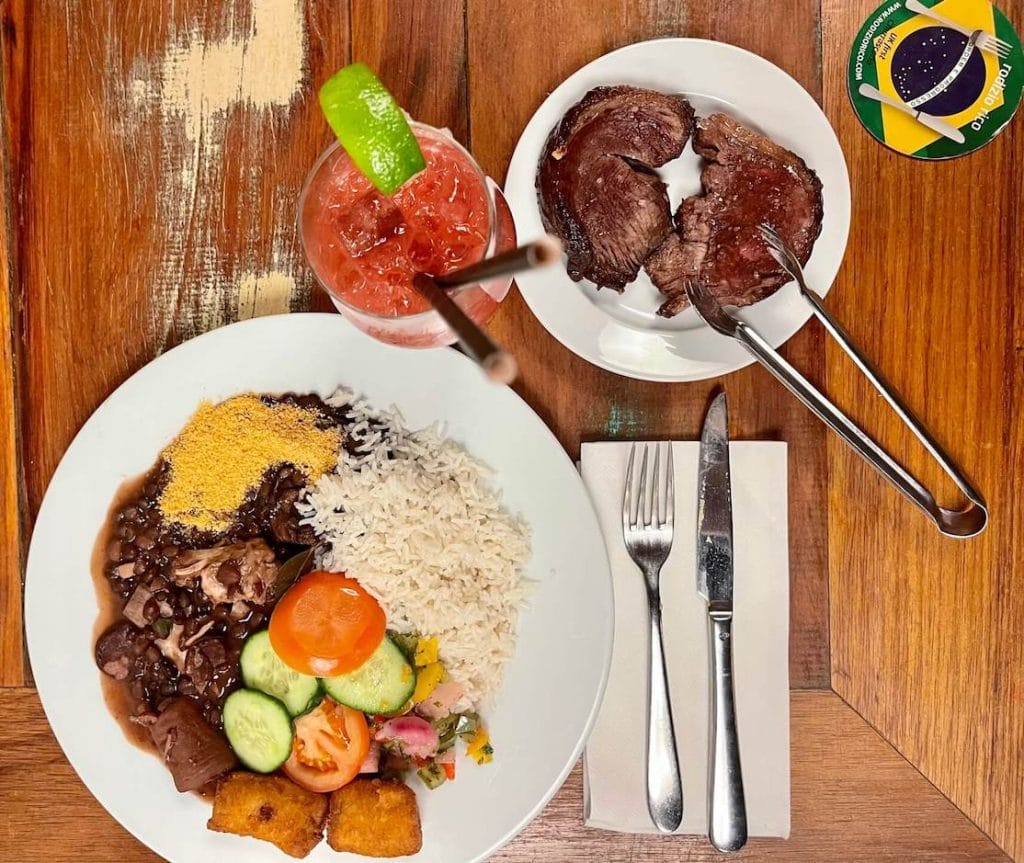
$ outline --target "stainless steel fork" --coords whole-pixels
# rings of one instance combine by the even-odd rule
[[[654,444],[653,474],[648,478],[648,455],[651,445],[645,443],[637,482],[634,471],[636,444],[631,448],[625,480],[622,510],[623,537],[628,554],[644,575],[650,622],[648,723],[646,776],[648,809],[653,822],[662,832],[670,833],[678,829],[682,819],[683,799],[664,655],[661,619],[660,572],[672,548],[674,516],[674,486],[672,448],[670,442],[667,446],[665,486],[660,480],[661,444]]]

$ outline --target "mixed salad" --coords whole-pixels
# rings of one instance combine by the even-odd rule
[[[469,758],[480,765],[492,760],[493,752],[487,732],[476,712],[454,710],[464,696],[457,682],[448,679],[435,636],[387,632],[384,611],[358,582],[339,573],[316,571],[301,577],[278,601],[267,628],[248,637],[239,659],[244,687],[227,696],[223,711],[224,732],[239,761],[255,772],[270,773],[280,769],[295,783],[318,794],[335,791],[363,773],[376,773],[387,779],[415,772],[430,790],[456,778],[456,745],[461,741]]]

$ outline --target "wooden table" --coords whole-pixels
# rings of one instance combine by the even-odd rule
[[[567,352],[542,330],[517,295],[508,299],[492,323],[494,334],[517,349],[523,372],[518,388],[575,456],[584,438],[694,437],[710,389],[725,383],[740,437],[785,439],[791,448],[793,834],[789,842],[754,840],[739,857],[751,860],[934,861],[1024,859],[1024,579],[1024,523],[1019,508],[1024,458],[1024,325],[1023,120],[983,151],[946,164],[923,164],[885,150],[862,131],[848,103],[844,70],[854,33],[876,0],[643,0],[517,0],[240,0],[125,3],[121,0],[3,0],[4,227],[0,247],[0,860],[154,860],[92,800],[64,759],[41,714],[22,644],[21,587],[31,523],[56,463],[86,416],[129,374],[171,345],[230,320],[276,310],[325,308],[296,242],[292,216],[301,179],[329,137],[314,98],[316,82],[351,59],[369,62],[416,118],[452,129],[496,179],[502,177],[519,132],[547,92],[578,66],[613,48],[658,35],[716,38],[753,50],[786,69],[820,101],[843,142],[853,185],[853,223],[846,261],[828,303],[984,491],[994,514],[986,535],[964,543],[946,540],[756,367],[700,385],[648,385],[602,372]],[[495,858],[510,861],[710,860],[714,857],[701,839],[632,837],[583,829],[578,769],[541,817]],[[784,351],[931,483],[949,492],[939,473],[814,323],[807,325]],[[228,64],[229,97],[218,110],[193,106],[189,115],[161,113],[159,90],[185,69],[163,61],[171,45],[207,44],[210,58],[229,58],[244,39],[261,39],[245,73]],[[289,62],[288,34],[298,32],[302,51],[295,95],[258,75],[261,58]],[[1024,25],[1023,0],[1002,0],[1010,19]],[[202,85],[222,93],[225,72],[219,67]]]

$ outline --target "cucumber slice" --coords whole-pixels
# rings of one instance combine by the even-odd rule
[[[339,141],[360,171],[385,195],[393,195],[407,180],[426,167],[423,154],[403,112],[386,88],[366,65],[354,62],[335,73],[319,90],[319,99],[324,115]]]
[[[411,664],[414,660],[415,652],[418,641],[418,636],[414,634],[404,634],[389,630],[386,636],[391,639]]]
[[[261,692],[249,689],[240,689],[228,696],[223,706],[223,717],[224,731],[233,750],[243,764],[255,772],[270,773],[282,766],[291,754],[294,734],[291,718],[281,702]]]
[[[402,652],[386,635],[376,650],[360,667],[351,672],[322,680],[323,686],[328,695],[346,706],[371,714],[386,714],[400,710],[407,704],[415,689],[417,675]]]
[[[246,687],[258,690],[281,701],[292,717],[306,713],[318,703],[322,695],[318,679],[293,670],[282,661],[273,650],[267,629],[250,635],[246,641],[240,657],[242,678]]]

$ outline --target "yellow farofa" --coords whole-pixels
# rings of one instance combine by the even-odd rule
[[[229,527],[233,515],[244,502],[250,490],[258,485],[268,468],[288,462],[303,471],[311,483],[336,466],[340,445],[340,431],[335,427],[323,429],[317,427],[317,415],[306,409],[287,403],[266,404],[255,394],[245,394],[217,403],[204,402],[162,456],[169,464],[169,480],[161,495],[159,505],[166,520],[203,531],[220,532]]]

